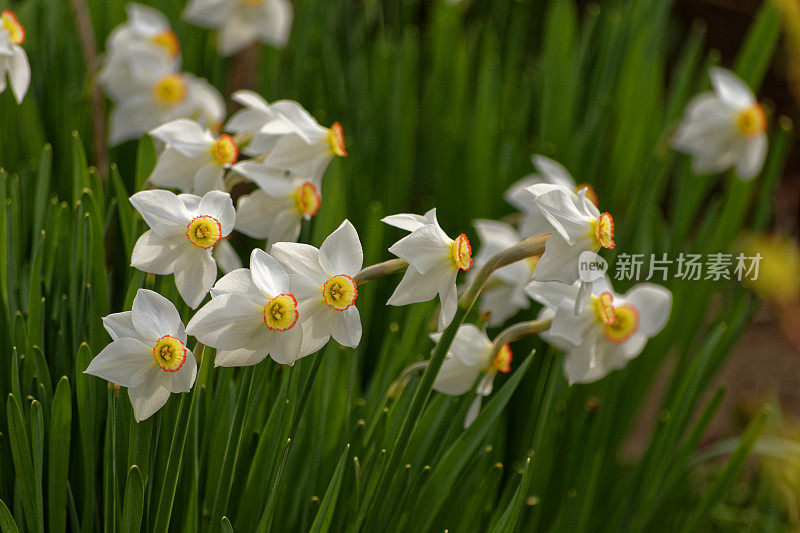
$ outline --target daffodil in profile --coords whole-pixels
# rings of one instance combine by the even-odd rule
[[[545,250],[535,267],[532,278],[539,281],[559,281],[570,285],[579,279],[579,259],[582,253],[588,251],[597,252],[602,248],[613,249],[615,245],[614,240],[614,224],[612,216],[608,213],[601,213],[593,203],[585,195],[585,189],[575,193],[564,186],[548,184],[538,184],[528,187],[534,206],[538,208],[547,222],[550,235],[545,244]]]
[[[189,392],[195,382],[197,366],[194,354],[186,347],[187,335],[177,310],[171,302],[157,293],[146,289],[139,289],[133,301],[132,310],[109,315],[103,318],[103,324],[113,340],[91,362],[84,372],[101,378],[120,386],[127,387],[136,420],[141,421],[150,417],[166,403],[171,393]]]
[[[464,425],[469,426],[478,414],[482,397],[488,396],[492,391],[494,379],[498,372],[507,373],[511,370],[512,354],[509,345],[503,345],[494,355],[493,344],[485,333],[472,324],[462,324],[458,329],[433,386],[434,390],[453,396],[459,396],[469,391],[477,382],[476,391],[477,396],[467,414]],[[435,342],[439,342],[441,333],[430,335]]]
[[[553,159],[540,155],[532,155],[531,161],[537,172],[527,175],[510,186],[504,196],[506,201],[522,212],[523,217],[519,225],[520,234],[524,238],[542,234],[550,231],[546,218],[532,201],[530,187],[537,184],[545,184],[558,185],[577,193],[581,190],[585,190],[585,197],[595,204],[599,206],[597,197],[591,185],[584,183],[577,186],[573,177],[565,167]]]
[[[277,47],[283,47],[287,42],[291,28],[293,16],[293,8],[290,0],[190,0],[183,15],[186,20],[199,26],[218,29],[217,42],[220,55],[231,55],[256,42],[262,42]]]
[[[266,239],[269,246],[277,242],[294,242],[299,237],[303,220],[309,220],[315,216],[321,205],[321,186],[319,178],[288,175],[274,171],[260,163],[249,161],[244,161],[234,166],[234,170],[246,177],[258,185],[258,189],[249,194],[243,195],[238,199],[236,229],[253,238]]]
[[[692,155],[692,170],[697,174],[718,173],[734,167],[740,179],[749,180],[756,176],[762,169],[767,153],[768,143],[766,131],[768,124],[766,113],[747,84],[730,71],[722,68],[711,68],[710,75],[713,91],[698,95],[689,102],[673,141],[676,150]]]
[[[566,352],[563,369],[570,384],[591,382],[601,379],[614,369],[621,368],[641,353],[649,339],[659,333],[667,323],[671,310],[672,296],[669,290],[657,285],[646,283],[637,284],[622,296],[614,292],[607,277],[593,282],[590,301],[579,313],[575,313],[575,302],[579,295],[579,286],[554,283],[531,282],[528,288],[531,297],[545,306],[539,318],[553,318],[550,330],[540,335],[547,341]]]
[[[430,300],[438,295],[441,303],[438,325],[440,332],[451,322],[456,312],[458,296],[456,286],[458,271],[469,271],[473,264],[471,245],[466,235],[462,234],[455,239],[449,238],[439,225],[434,207],[423,216],[412,214],[401,214],[385,217],[382,221],[390,225],[410,232],[410,234],[394,244],[388,251],[407,262],[409,266],[401,281],[388,301],[389,305],[406,305]]]
[[[212,253],[215,246],[233,230],[235,219],[235,212],[230,195],[221,191],[212,191],[201,197],[187,194],[177,195],[165,190],[150,190],[137,193],[129,200],[151,228],[138,239],[132,254],[131,265],[143,271],[160,275],[174,274],[175,284],[181,296],[190,307],[195,308],[199,305],[214,284],[217,274],[217,265]]]
[[[217,349],[215,366],[245,366],[257,364],[269,355],[277,363],[293,365],[299,357],[309,354],[300,352],[303,338],[302,326],[298,322],[299,314],[297,297],[291,292],[289,275],[281,264],[263,250],[256,249],[251,253],[250,268],[243,268],[230,273],[219,280],[212,289],[212,300],[199,309],[187,326],[187,332],[205,344]]]
[[[231,136],[224,134],[218,137],[193,120],[179,119],[159,126],[148,133],[153,137],[165,143],[165,147],[159,156],[155,167],[148,180],[154,185],[178,189],[184,192],[202,195],[212,190],[224,190],[223,177],[225,173],[238,159],[238,147]]]
[[[271,255],[281,263],[290,275],[292,290],[298,301],[303,337],[302,353],[312,353],[322,348],[332,336],[340,345],[355,348],[359,344],[362,333],[360,315],[355,305],[358,295],[358,289],[354,278],[362,268],[363,252],[357,232],[349,221],[345,220],[334,232],[329,235],[318,249],[307,244],[286,242],[275,243],[271,249]]]
[[[107,40],[106,51],[102,66],[97,75],[97,81],[111,99],[119,100],[136,92],[139,79],[145,75],[140,69],[145,69],[153,62],[163,62],[170,71],[177,72],[180,66],[180,42],[163,13],[151,7],[134,2],[125,5],[127,21],[113,29]]]
[[[24,28],[12,11],[4,9],[0,14],[0,93],[4,92],[9,81],[16,101],[21,104],[30,86],[31,73],[27,55],[22,46],[26,38],[26,33]]]
[[[480,294],[479,308],[482,313],[488,313],[488,324],[493,327],[501,325],[521,310],[529,307],[530,303],[525,288],[530,279],[538,257],[532,257],[522,261],[515,262],[494,271]],[[480,247],[474,259],[474,268],[468,273],[468,282],[474,278],[473,272],[476,272],[497,253],[517,244],[522,240],[518,231],[509,224],[494,220],[479,219],[472,222],[480,240]]]

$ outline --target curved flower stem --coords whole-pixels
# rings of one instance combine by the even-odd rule
[[[526,258],[542,254],[549,234],[545,234],[529,238],[492,256],[478,272],[471,285],[460,299],[457,311],[452,321],[445,329],[417,389],[410,408],[404,420],[401,431],[390,452],[390,456],[382,473],[379,485],[380,489],[379,494],[389,494],[387,483],[391,483],[394,473],[398,471],[424,407],[430,396],[435,378],[440,370],[457,330],[468,314],[485,284],[495,270]],[[372,505],[381,507],[384,503],[379,497]]]
[[[548,330],[552,323],[552,318],[535,320],[517,323],[510,326],[499,333],[495,338],[492,345],[491,357],[492,361],[499,352],[503,346],[526,336],[541,333]]]
[[[399,258],[389,260],[369,266],[364,268],[355,276],[354,280],[358,286],[369,281],[390,275],[399,272],[404,271],[408,266],[407,262]]]

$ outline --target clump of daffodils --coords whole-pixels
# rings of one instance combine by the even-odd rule
[[[120,101],[117,109],[137,109],[136,127],[126,125],[128,135],[149,133],[161,150],[147,184],[160,188],[136,192],[130,200],[149,227],[135,245],[131,265],[154,275],[172,275],[181,298],[196,311],[185,329],[171,303],[152,291],[139,291],[132,310],[103,319],[112,340],[86,371],[128,388],[138,421],[151,416],[173,393],[191,389],[196,365],[187,346],[188,334],[212,349],[215,366],[251,366],[268,359],[291,366],[301,357],[316,356],[332,339],[345,348],[355,348],[361,343],[362,327],[357,303],[361,283],[404,271],[387,304],[401,306],[439,298],[438,331],[430,336],[439,346],[429,365],[436,368],[432,389],[448,395],[476,394],[464,422],[469,426],[479,413],[482,398],[490,394],[496,376],[513,371],[512,342],[534,333],[564,353],[563,372],[569,384],[596,382],[642,353],[648,341],[665,327],[671,311],[672,293],[656,284],[638,284],[623,295],[614,291],[607,277],[585,282],[578,267],[582,256],[615,248],[613,216],[599,209],[600,200],[590,185],[578,183],[562,164],[540,155],[532,158],[537,172],[513,184],[505,197],[521,214],[506,221],[475,220],[480,246],[475,255],[466,233],[452,238],[441,228],[434,208],[422,215],[405,213],[384,217],[383,222],[408,233],[387,249],[396,258],[365,267],[358,230],[346,219],[318,248],[298,241],[303,225],[311,223],[322,204],[324,173],[333,160],[347,156],[342,125],[322,126],[300,103],[284,100],[270,103],[251,91],[237,91],[232,98],[242,106],[218,131],[199,115],[183,115],[166,106],[147,108],[162,97],[182,105],[185,78],[180,74],[177,42],[161,14],[137,5],[129,8],[129,22],[111,36],[134,55],[109,54],[101,80]],[[694,155],[696,172],[721,171],[733,165],[742,178],[756,174],[764,161],[766,117],[745,85],[727,70],[712,70],[715,93],[698,96],[688,108],[675,145]],[[264,247],[251,250],[249,268],[243,268],[238,253],[227,240],[235,231],[262,241]],[[485,328],[504,325],[533,304],[541,305],[537,320],[512,323],[492,339]],[[479,302],[481,324],[462,323],[474,302]],[[244,182],[247,188],[233,207],[232,186]],[[115,73],[128,82],[117,87],[108,78]],[[149,92],[136,92],[139,83],[151,84]]]

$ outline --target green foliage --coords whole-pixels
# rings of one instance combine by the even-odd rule
[[[435,309],[430,303],[394,309],[383,305],[396,280],[372,281],[358,296],[365,336],[356,351],[332,345],[290,368],[268,362],[246,369],[213,368],[213,349],[194,349],[201,363],[193,392],[174,396],[152,419],[136,423],[126,394],[82,372],[109,340],[99,317],[129,308],[136,289],[147,285],[180,302],[170,278],[149,279],[127,265],[142,226],[127,196],[142,187],[156,159],[151,139],[111,149],[111,168],[92,168],[89,92],[94,73],[86,72],[67,0],[23,0],[12,3],[26,29],[34,84],[22,107],[5,91],[0,100],[0,272],[0,397],[8,398],[0,419],[0,531],[424,531],[628,531],[703,529],[710,509],[724,500],[765,422],[757,416],[720,473],[708,486],[691,483],[694,454],[723,394],[703,394],[753,312],[753,298],[735,282],[670,282],[675,310],[668,326],[635,361],[596,384],[568,387],[561,373],[561,355],[537,341],[519,342],[511,375],[501,381],[468,430],[462,424],[472,398],[431,393],[431,374],[389,394],[405,366],[429,357]],[[668,139],[688,99],[707,86],[707,66],[721,62],[732,66],[757,90],[770,64],[779,29],[777,9],[764,3],[736,58],[705,54],[702,27],[683,30],[670,24],[670,2],[648,0],[590,3],[582,13],[573,0],[496,0],[455,7],[439,0],[382,1],[298,0],[291,43],[285,51],[263,47],[257,88],[268,99],[297,99],[325,125],[337,119],[344,125],[350,157],[333,164],[325,178],[323,206],[308,234],[316,245],[347,216],[360,231],[368,263],[389,258],[385,248],[397,236],[377,221],[384,214],[436,208],[449,234],[467,232],[472,218],[505,216],[502,193],[515,180],[531,171],[528,156],[535,152],[559,158],[580,181],[591,182],[617,223],[617,251],[647,254],[734,251],[741,230],[768,226],[773,193],[791,143],[791,122],[773,117],[765,172],[753,182],[691,174],[687,160],[668,150]],[[231,63],[216,56],[212,34],[179,21],[183,0],[151,0],[170,17],[183,45],[183,66],[224,89]],[[621,459],[626,439],[667,358],[676,362],[656,425],[641,458]],[[90,0],[92,24],[100,42],[124,19],[123,0]],[[231,239],[244,257],[252,242]]]

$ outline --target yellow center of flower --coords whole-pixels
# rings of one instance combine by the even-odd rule
[[[175,372],[181,368],[186,359],[187,351],[182,341],[169,335],[165,335],[158,340],[153,350],[156,365],[166,372]]]
[[[167,30],[151,39],[151,42],[165,49],[171,57],[176,58],[180,52],[180,43],[175,33],[171,30]]]
[[[14,44],[19,45],[23,44],[25,42],[26,34],[23,26],[19,23],[15,14],[9,10],[4,10],[0,15],[0,19],[4,28],[8,31],[11,40]]]
[[[208,249],[214,246],[221,239],[221,226],[218,220],[210,216],[200,216],[194,218],[187,227],[187,237],[193,245],[203,248]]]
[[[343,129],[339,122],[335,122],[331,127],[328,139],[330,146],[331,153],[341,157],[346,157],[347,153],[345,149],[345,145]]]
[[[468,271],[472,267],[473,263],[471,255],[471,247],[468,239],[465,234],[461,234],[451,243],[452,257],[454,262],[457,267],[464,271]]]
[[[616,344],[620,344],[626,342],[638,329],[639,316],[637,310],[632,306],[627,304],[623,304],[615,306],[613,302],[613,295],[607,291],[598,296],[591,296],[592,304],[595,314],[595,319],[603,325],[605,335],[608,340]]]
[[[227,167],[235,163],[238,157],[238,148],[233,138],[229,135],[223,134],[213,145],[211,149],[212,154],[217,163]]]
[[[507,373],[511,370],[512,354],[509,344],[505,344],[500,350],[495,357],[492,363],[492,367],[497,371],[503,373]]]
[[[281,294],[269,300],[263,309],[264,324],[272,331],[287,331],[295,326],[299,317],[299,313],[297,309],[297,302],[295,298],[292,294]]]
[[[186,80],[179,74],[170,74],[161,78],[155,85],[154,90],[156,100],[163,105],[168,106],[175,105],[184,101],[187,95],[188,91]]]
[[[325,282],[322,289],[323,299],[328,306],[339,311],[343,311],[354,305],[358,294],[356,283],[350,276],[344,275],[338,275],[330,278]]]
[[[754,137],[764,132],[767,126],[767,116],[762,106],[757,103],[747,109],[740,112],[736,118],[736,126],[741,135],[745,137]]]
[[[295,207],[299,212],[307,217],[313,217],[317,213],[321,203],[321,197],[316,187],[311,182],[306,182],[296,189],[293,195],[295,203]]]
[[[596,248],[604,247],[605,248],[612,249],[616,246],[613,240],[614,234],[614,224],[612,216],[608,213],[602,213],[598,218],[591,223],[592,226],[591,235],[595,242]]]

